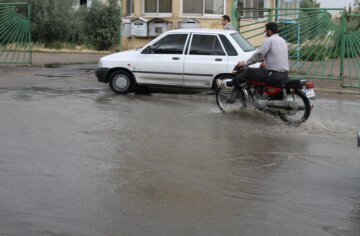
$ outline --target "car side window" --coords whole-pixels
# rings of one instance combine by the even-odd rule
[[[186,34],[171,34],[161,39],[151,46],[151,52],[149,53],[156,54],[182,54],[184,49],[185,43],[188,35]]]
[[[215,35],[194,35],[192,39],[192,41],[190,49],[190,55],[225,55],[225,53],[221,45],[217,36]]]
[[[228,39],[225,35],[219,35],[222,42],[228,55],[231,56],[237,56],[238,54],[236,50]]]

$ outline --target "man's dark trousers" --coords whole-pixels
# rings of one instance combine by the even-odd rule
[[[235,79],[234,77],[233,84],[234,86],[238,86],[248,80],[250,80],[268,83],[266,84],[279,87],[283,86],[282,85],[282,83],[288,79],[288,72],[282,72],[270,71],[263,68],[248,68],[243,72],[239,74]]]

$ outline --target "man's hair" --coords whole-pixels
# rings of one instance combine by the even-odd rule
[[[225,20],[229,22],[231,21],[230,17],[228,15],[224,15],[222,16],[223,20]]]
[[[278,25],[274,22],[270,22],[265,25],[266,26],[266,30],[268,30],[273,31],[271,32],[275,34],[278,33]]]

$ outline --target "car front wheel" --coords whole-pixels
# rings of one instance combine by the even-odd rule
[[[114,93],[119,94],[125,94],[131,92],[133,90],[135,82],[133,76],[128,72],[118,70],[120,71],[115,71],[110,74],[109,79],[109,84],[110,88]]]

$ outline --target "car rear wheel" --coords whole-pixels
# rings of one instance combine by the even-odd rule
[[[109,86],[112,91],[117,94],[125,94],[133,91],[135,83],[135,81],[133,77],[129,72],[119,70],[111,73],[109,77]]]

